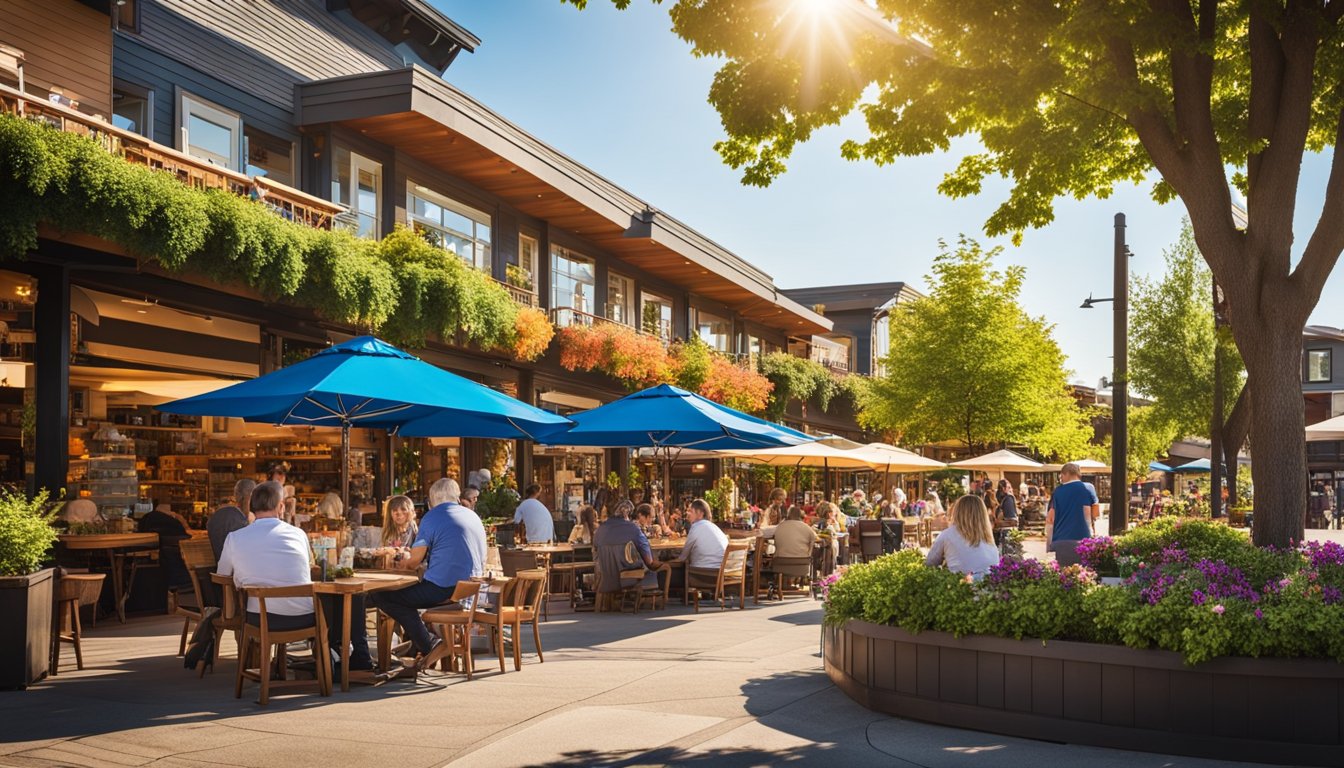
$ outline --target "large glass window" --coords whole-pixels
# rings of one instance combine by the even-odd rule
[[[885,362],[890,350],[890,314],[882,313],[874,321],[872,337],[872,376],[882,376],[885,372]]]
[[[609,320],[631,326],[635,326],[633,279],[614,273],[609,273],[606,308],[606,315]]]
[[[242,119],[238,114],[224,109],[183,91],[179,100],[179,148],[193,157],[233,170],[241,170],[242,146]]]
[[[112,122],[116,127],[148,137],[152,137],[153,92],[148,89],[116,80],[113,91],[113,109]]]
[[[652,293],[644,292],[641,297],[642,308],[641,313],[641,329],[644,333],[657,336],[666,344],[671,342],[672,332],[673,305],[671,299]]]
[[[1331,381],[1332,375],[1332,354],[1330,349],[1323,350],[1308,350],[1306,354],[1306,381],[1314,383],[1327,382]]]
[[[551,246],[551,309],[569,309],[588,314],[592,314],[592,300],[595,294],[595,268],[594,261],[562,246]]]
[[[245,125],[244,132],[247,150],[247,162],[245,173],[252,177],[263,177],[271,181],[293,187],[294,183],[294,143]]]
[[[488,214],[457,202],[412,182],[408,189],[407,212],[414,229],[432,243],[453,253],[478,269],[489,272],[491,267],[491,237],[490,218]]]
[[[536,292],[536,280],[539,249],[539,242],[534,236],[519,235],[518,265],[509,265],[506,271],[507,281],[511,285],[532,293]]]
[[[696,309],[695,314],[695,326],[697,334],[710,347],[724,353],[731,351],[732,335],[732,324],[730,320],[702,310]]]
[[[380,236],[381,202],[381,164],[338,146],[333,153],[333,200],[347,206],[354,218],[358,236],[376,238]]]

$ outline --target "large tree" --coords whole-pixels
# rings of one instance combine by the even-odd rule
[[[1022,310],[1019,296],[1025,272],[1020,266],[995,271],[992,260],[1002,249],[984,251],[975,241],[962,238],[955,249],[943,245],[932,266],[927,296],[899,305],[890,320],[890,348],[885,375],[874,380],[861,399],[860,420],[868,427],[892,431],[913,442],[957,440],[974,453],[1000,442],[1023,443],[1045,454],[1070,459],[1081,457],[1092,431],[1083,411],[1068,393],[1063,353],[1051,337],[1052,326]]]
[[[1130,332],[1130,377],[1134,388],[1156,401],[1144,419],[1149,434],[1153,434],[1152,425],[1163,424],[1165,430],[1180,436],[1214,437],[1215,432],[1221,437],[1224,464],[1231,470],[1226,477],[1232,499],[1236,497],[1236,457],[1245,442],[1250,423],[1249,407],[1244,388],[1245,371],[1234,343],[1225,329],[1215,327],[1211,275],[1199,251],[1187,221],[1176,243],[1164,252],[1165,271],[1160,279],[1135,278],[1133,286]],[[1221,365],[1221,412],[1214,422],[1215,354]]]
[[[1106,196],[1117,182],[1140,182],[1157,170],[1156,197],[1182,199],[1201,251],[1229,299],[1233,335],[1247,369],[1257,507],[1255,541],[1283,545],[1302,536],[1306,495],[1306,467],[1300,377],[1300,334],[1344,245],[1344,159],[1334,154],[1319,220],[1305,237],[1300,259],[1293,260],[1294,220],[1303,152],[1336,146],[1344,127],[1344,47],[1340,47],[1344,0],[1172,0],[947,2],[931,0],[876,0],[876,10],[860,0],[677,0],[670,8],[675,32],[693,44],[694,55],[724,58],[709,94],[728,135],[717,149],[748,183],[766,184],[782,172],[794,145],[861,108],[871,135],[842,146],[845,157],[885,163],[948,148],[955,137],[976,136],[982,146],[945,178],[939,189],[953,196],[979,193],[985,177],[1006,176],[1012,190],[984,227],[994,236],[1050,223],[1056,197]],[[1230,183],[1247,196],[1248,222],[1243,229],[1232,219]]]

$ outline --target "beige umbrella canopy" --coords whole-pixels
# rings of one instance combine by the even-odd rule
[[[1082,474],[1087,475],[1110,473],[1110,468],[1106,463],[1091,459],[1082,459],[1071,463],[1078,465]],[[1039,471],[1044,472],[1058,472],[1062,468],[1063,464],[1044,464]]]
[[[879,469],[892,473],[926,472],[946,468],[946,464],[904,449],[879,442],[873,442],[854,449],[848,453],[880,463]]]
[[[1344,440],[1344,416],[1338,416],[1321,422],[1307,426],[1305,430],[1307,441],[1325,441]]]
[[[720,451],[720,455],[777,466],[825,467],[831,469],[879,469],[885,466],[885,460],[880,463],[867,457],[859,457],[855,451],[847,451],[819,442],[814,442],[798,445],[769,449]]]
[[[1003,449],[992,453],[948,464],[952,468],[973,470],[987,472],[1002,472],[1041,471],[1045,465],[1039,463],[1008,449]]]

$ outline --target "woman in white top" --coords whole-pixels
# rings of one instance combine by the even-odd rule
[[[597,527],[595,507],[585,504],[579,511],[579,522],[575,524],[568,538],[568,543],[588,545],[592,543],[592,533]]]
[[[991,566],[999,562],[1000,554],[993,541],[993,527],[987,508],[978,496],[969,494],[960,498],[953,504],[951,512],[951,525],[940,533],[934,542],[926,558],[926,565],[935,567],[945,564],[950,571],[970,575],[977,581],[986,574]]]

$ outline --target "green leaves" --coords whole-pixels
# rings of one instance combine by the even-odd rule
[[[0,576],[22,576],[36,571],[42,564],[48,552],[57,539],[57,532],[52,524],[56,510],[48,505],[49,492],[44,489],[31,499],[21,492],[5,490],[0,491]]]
[[[973,450],[1001,441],[1027,444],[1043,453],[1071,457],[1083,455],[1091,432],[1086,416],[1067,392],[1063,355],[1052,338],[1050,325],[1023,312],[1018,299],[1025,273],[1019,266],[995,271],[992,261],[1002,250],[983,251],[975,241],[962,236],[954,250],[944,244],[934,263],[928,296],[899,306],[892,318],[887,374],[870,382],[859,418],[866,426],[893,431],[910,443],[958,440]]]
[[[281,218],[263,204],[220,190],[198,190],[181,183],[174,176],[132,164],[108,152],[95,141],[12,115],[0,116],[0,257],[21,258],[37,246],[37,227],[40,222],[105,238],[167,269],[204,274],[220,282],[245,285],[270,298],[295,301],[333,320],[381,332],[390,342],[421,347],[429,337],[539,357],[550,337],[550,325],[531,317],[519,324],[520,311],[503,286],[407,229],[399,228],[380,242],[357,238],[348,232],[316,230]]]

